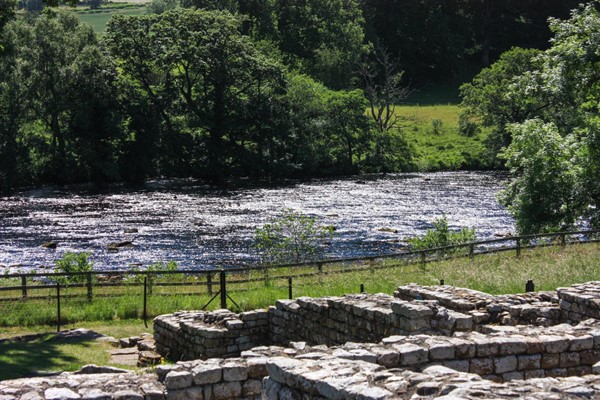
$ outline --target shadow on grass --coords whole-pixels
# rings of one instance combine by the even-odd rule
[[[76,368],[79,360],[73,354],[68,354],[65,350],[65,346],[81,346],[85,347],[89,346],[90,339],[61,339],[57,338],[52,334],[43,334],[38,337],[27,340],[5,340],[0,342],[0,380],[14,379],[18,378],[45,375],[50,375],[55,372]]]

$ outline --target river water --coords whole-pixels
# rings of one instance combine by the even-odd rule
[[[216,188],[189,180],[151,181],[142,187],[134,188],[115,185],[101,190],[88,186],[27,190],[10,197],[0,198],[0,273],[49,266],[66,251],[88,251],[97,270],[124,269],[131,265],[147,266],[157,261],[173,260],[185,269],[205,269],[220,266],[243,266],[258,261],[252,246],[253,231],[287,208],[318,217],[319,224],[336,226],[336,232],[327,251],[327,257],[350,257],[386,253],[405,249],[403,239],[424,233],[433,219],[445,213],[452,228],[466,226],[475,228],[479,239],[491,238],[495,235],[514,231],[514,221],[504,208],[497,203],[496,196],[502,185],[502,176],[488,172],[442,172],[436,173],[394,174],[296,182],[291,181],[276,185],[245,185],[235,188]],[[121,248],[116,252],[107,250],[110,243],[132,241],[133,247]],[[41,244],[48,241],[56,241],[57,249],[44,249]]]

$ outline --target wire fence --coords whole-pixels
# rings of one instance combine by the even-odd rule
[[[242,310],[256,303],[284,298],[293,298],[298,292],[322,285],[326,277],[337,281],[344,274],[370,273],[387,268],[410,268],[417,273],[428,263],[450,258],[467,257],[472,259],[478,255],[511,251],[519,258],[523,249],[550,246],[565,246],[581,243],[600,242],[600,230],[587,230],[522,236],[506,237],[451,246],[365,257],[330,259],[301,263],[271,266],[262,266],[213,270],[144,271],[130,270],[65,273],[54,272],[5,274],[0,276],[0,325],[13,326],[45,324],[56,325],[59,330],[63,324],[74,321],[140,318],[146,323],[150,317],[183,309],[203,309],[226,308]],[[361,285],[347,290],[363,291],[365,285]]]

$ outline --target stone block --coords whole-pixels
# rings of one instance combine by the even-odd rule
[[[518,363],[517,370],[536,370],[541,368],[541,361],[542,357],[539,353],[534,355],[518,355],[517,358]]]
[[[575,352],[568,352],[564,353],[560,353],[560,367],[563,368],[567,368],[572,367],[579,366],[580,362],[580,358],[579,353]]]
[[[468,372],[480,375],[485,375],[494,373],[494,364],[493,359],[489,358],[478,358],[470,360],[469,370]]]
[[[542,355],[541,366],[541,368],[547,370],[555,368],[559,366],[560,362],[560,354],[547,353]]]
[[[242,391],[242,387],[241,383],[236,381],[237,382],[228,382],[220,383],[213,385],[213,400],[226,400],[234,398],[238,398],[241,397]]]
[[[256,396],[261,394],[262,388],[262,381],[257,379],[250,379],[242,383],[242,396],[248,397],[249,396]]]
[[[511,372],[516,370],[518,365],[517,357],[515,355],[506,356],[500,357],[494,359],[494,372],[497,374],[503,374],[507,372]]]
[[[469,372],[470,364],[468,360],[447,360],[442,362],[442,366],[461,372]]]
[[[207,364],[203,363],[196,366],[192,369],[193,383],[198,386],[201,386],[214,383],[220,382],[222,378],[222,369],[218,365],[212,364]]]
[[[495,340],[499,345],[498,355],[511,355],[522,354],[527,352],[527,344],[522,337],[509,337],[505,338],[496,338]]]
[[[580,360],[581,364],[586,365],[592,365],[600,361],[600,351],[598,350],[586,350],[581,352],[580,353]]]
[[[519,371],[513,371],[515,372],[510,372],[502,374],[502,379],[505,383],[506,382],[514,380],[523,380],[524,378],[524,373]]]
[[[545,373],[543,369],[538,369],[536,370],[528,370],[524,371],[524,379],[527,379],[543,378],[545,377]]]
[[[405,343],[407,344],[395,345],[391,346],[398,352],[400,356],[400,364],[403,366],[408,366],[417,365],[428,361],[428,353],[427,349],[411,343]]]
[[[191,372],[187,371],[171,371],[166,375],[164,383],[166,388],[170,390],[174,390],[186,388],[192,385],[193,376]]]
[[[568,339],[560,336],[546,335],[542,335],[538,338],[544,342],[544,351],[547,353],[552,353],[556,354],[558,353],[562,353],[568,350],[570,344]]]
[[[199,387],[188,387],[190,388],[175,390],[171,390],[167,391],[166,398],[168,400],[187,400],[191,399],[198,400],[204,400],[203,388]]]
[[[571,339],[570,344],[569,351],[576,351],[589,350],[594,347],[594,338],[590,335],[585,335],[577,337]]]

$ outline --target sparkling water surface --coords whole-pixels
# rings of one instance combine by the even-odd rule
[[[158,261],[174,260],[185,269],[206,269],[218,266],[245,266],[257,261],[257,256],[252,247],[253,232],[287,207],[318,218],[319,224],[336,226],[336,233],[327,251],[327,257],[350,257],[379,254],[405,250],[405,238],[424,233],[433,219],[445,213],[452,228],[466,226],[475,228],[478,239],[489,239],[496,235],[514,231],[514,220],[496,200],[496,194],[502,188],[503,176],[490,172],[442,172],[436,173],[392,174],[309,181],[290,181],[275,185],[249,184],[234,188],[218,188],[189,180],[151,181],[141,187],[133,188],[117,185],[102,189],[90,186],[26,190],[9,197],[0,198],[0,273],[49,266],[66,251],[89,251],[96,270],[127,269],[131,264],[145,266]],[[118,252],[108,251],[108,244],[131,240],[133,247],[121,248]],[[55,241],[58,247],[54,250],[40,247],[46,241]]]

